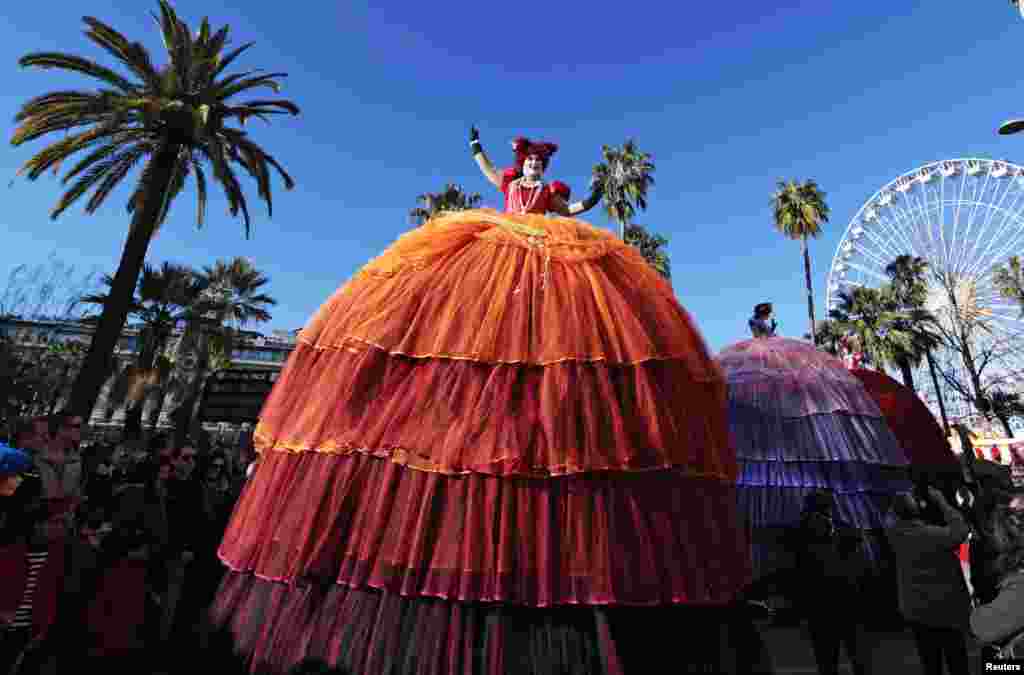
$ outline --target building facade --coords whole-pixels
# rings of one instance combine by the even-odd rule
[[[0,317],[0,334],[11,341],[14,348],[31,359],[42,359],[53,345],[77,342],[87,347],[94,331],[91,324],[79,321],[50,321]],[[295,345],[299,330],[274,330],[268,335],[250,331],[242,333],[232,356],[230,371],[236,373],[243,371],[280,372]],[[125,420],[126,405],[110,406],[109,397],[114,381],[112,376],[104,386],[88,424],[102,436],[104,430],[120,428]],[[140,325],[128,325],[124,330],[115,351],[118,372],[138,358]],[[168,416],[171,401],[168,393],[162,402],[151,396],[143,412],[144,428],[156,421],[156,428],[170,427]],[[203,425],[209,432],[237,433],[238,425],[207,419]],[[158,414],[157,421],[151,418]]]

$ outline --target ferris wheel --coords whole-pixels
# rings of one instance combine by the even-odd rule
[[[828,277],[826,307],[837,308],[840,292],[859,286],[878,287],[890,280],[884,269],[899,255],[907,254],[923,258],[929,265],[927,308],[942,320],[954,308],[972,313],[981,329],[977,331],[978,349],[999,356],[992,373],[1018,381],[1024,374],[1024,321],[1019,304],[1002,296],[993,283],[993,270],[1014,255],[1024,256],[1024,167],[1005,161],[975,158],[946,160],[930,163],[899,176],[869,198],[850,222],[836,250]]]

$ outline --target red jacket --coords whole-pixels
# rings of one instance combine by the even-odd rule
[[[43,637],[53,624],[56,617],[58,599],[65,582],[66,542],[63,539],[50,543],[48,556],[39,576],[33,602],[32,633],[33,638]],[[28,571],[26,557],[28,546],[24,541],[0,548],[0,613],[14,613],[22,601]]]

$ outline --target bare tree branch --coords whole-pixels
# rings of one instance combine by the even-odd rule
[[[101,288],[101,275],[98,267],[84,273],[76,273],[76,266],[59,259],[55,250],[49,256],[47,262],[30,267],[27,263],[15,267],[8,276],[6,286],[0,296],[0,316],[16,317],[33,320],[78,320],[84,317],[86,312],[79,298]]]

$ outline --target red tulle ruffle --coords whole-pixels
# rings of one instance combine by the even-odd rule
[[[555,672],[570,675],[624,675],[606,622],[591,609],[526,610],[497,605],[476,605],[402,596],[335,585],[329,587],[285,585],[229,572],[211,611],[212,624],[229,633],[236,651],[248,658],[251,673],[282,675],[303,661],[315,660],[347,673],[399,673],[403,675],[508,675],[535,672]]]
[[[256,433],[257,447],[262,450],[312,451],[334,453],[366,452],[423,470],[450,474],[469,473],[544,476],[593,471],[632,471],[676,467],[697,475],[735,482],[736,464],[725,421],[725,388],[721,380],[693,381],[681,360],[648,361],[629,366],[569,361],[542,367],[394,356],[362,344],[339,352],[299,345],[267,400]]]
[[[758,640],[751,642],[745,622],[730,608],[674,606],[649,608],[599,607],[522,608],[500,604],[465,604],[425,598],[409,598],[384,592],[339,586],[289,585],[270,582],[246,575],[229,572],[210,614],[217,629],[216,647],[225,638],[253,674],[285,675],[298,664],[314,662],[333,668],[331,672],[376,675],[621,675],[648,671],[652,662],[667,663],[671,672],[749,675],[760,660]]]
[[[850,372],[860,380],[879,407],[888,425],[904,450],[912,466],[935,468],[946,468],[951,471],[959,471],[959,463],[935,417],[916,393],[883,373],[856,368]]]
[[[241,497],[219,551],[227,566],[273,580],[319,579],[356,587],[375,587],[410,596],[433,596],[462,601],[494,601],[540,606],[563,604],[726,604],[750,579],[747,542],[737,511],[736,486],[720,482],[694,479],[672,470],[626,474],[592,474],[549,479],[501,478],[480,475],[452,476],[418,471],[366,455],[295,454],[268,452]]]

